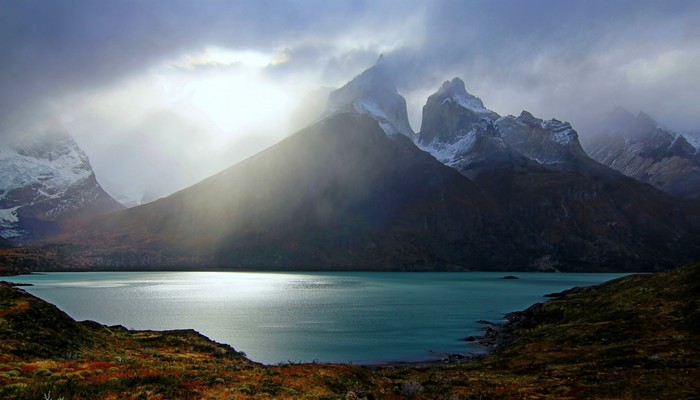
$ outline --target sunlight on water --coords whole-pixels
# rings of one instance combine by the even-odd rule
[[[253,273],[207,272],[101,272],[97,273],[54,273],[14,277],[13,282],[33,284],[28,291],[56,305],[78,320],[88,319],[109,325],[122,325],[134,329],[174,329],[193,328],[214,340],[227,343],[256,361],[267,363],[295,361],[350,362],[366,363],[405,360],[430,360],[449,353],[478,353],[484,350],[459,339],[480,333],[478,320],[501,320],[505,313],[522,309],[543,299],[542,295],[578,286],[591,285],[621,276],[617,274],[566,274],[518,273],[519,280],[502,280],[504,273]]]

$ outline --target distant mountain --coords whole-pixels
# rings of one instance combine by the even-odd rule
[[[459,79],[446,83],[427,102],[421,132],[415,136],[407,123],[405,101],[395,88],[381,61],[330,95],[325,118],[262,152],[214,176],[166,198],[98,218],[75,227],[47,244],[60,250],[64,264],[76,268],[227,268],[313,270],[510,270],[631,271],[666,269],[700,258],[700,204],[678,200],[623,175],[589,158],[580,146],[577,134],[568,123],[553,120],[545,121],[524,112],[518,117],[500,117],[467,92]]]
[[[510,116],[502,117],[485,107],[478,98],[466,92],[463,81],[457,78],[447,82],[429,98],[423,109],[423,123],[418,136],[418,145],[442,162],[474,180],[514,218],[532,229],[551,246],[551,252],[536,262],[544,266],[588,269],[592,265],[615,265],[621,269],[623,264],[637,263],[637,265],[672,264],[675,258],[691,259],[698,256],[698,246],[691,243],[698,233],[700,210],[697,205],[679,201],[622,175],[588,157],[579,142],[577,133],[570,124],[553,119],[542,120],[525,111],[517,117]]]
[[[109,196],[99,185],[87,157],[70,135],[61,127],[53,122],[36,132],[29,132],[21,138],[0,147],[0,236],[7,239],[24,240],[37,239],[58,233],[60,223],[72,220],[81,219],[118,210],[124,207]]]
[[[595,133],[588,144],[587,149],[591,157],[610,167],[638,180],[652,185],[668,193],[681,197],[696,198],[700,197],[700,146],[695,136],[686,136],[661,127],[649,116],[641,111],[636,117],[624,109],[618,109],[609,115],[599,132]]]

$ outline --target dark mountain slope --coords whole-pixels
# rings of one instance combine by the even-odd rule
[[[354,114],[338,114],[298,133],[263,152],[211,178],[162,200],[114,214],[79,227],[75,233],[60,238],[76,248],[71,263],[98,266],[153,267],[202,265],[206,266],[287,269],[445,269],[460,268],[493,269],[527,268],[527,264],[546,253],[547,245],[507,215],[471,181],[418,149],[404,136],[389,137],[371,117]]]

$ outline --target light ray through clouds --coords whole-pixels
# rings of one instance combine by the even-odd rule
[[[385,0],[381,1],[168,1],[0,0],[0,137],[23,134],[23,124],[49,114],[60,120],[90,157],[101,184],[117,198],[160,197],[181,189],[269,146],[318,116],[328,87],[338,87],[369,66],[383,53],[392,67],[400,91],[407,99],[411,124],[419,130],[422,104],[443,81],[459,75],[466,83],[467,89],[500,114],[517,114],[524,108],[543,118],[554,117],[572,122],[583,137],[590,124],[617,105],[647,112],[672,129],[700,131],[700,112],[696,98],[700,90],[700,3],[690,0],[649,1],[637,0],[566,2],[552,0],[516,1]]]

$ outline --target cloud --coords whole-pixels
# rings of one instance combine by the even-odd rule
[[[700,89],[696,74],[689,72],[697,66],[697,56],[700,51],[700,27],[696,22],[700,16],[700,4],[688,1],[615,1],[560,2],[536,1],[465,2],[451,1],[437,2],[425,12],[424,28],[425,36],[421,46],[399,49],[391,55],[404,92],[425,95],[427,87],[437,88],[441,82],[454,76],[462,77],[471,91],[500,113],[517,113],[524,108],[543,116],[567,119],[585,128],[591,119],[617,105],[643,109],[679,127],[700,126],[700,118],[689,111],[692,96]],[[420,118],[413,109],[412,122],[417,125]],[[674,113],[671,109],[687,111]]]

